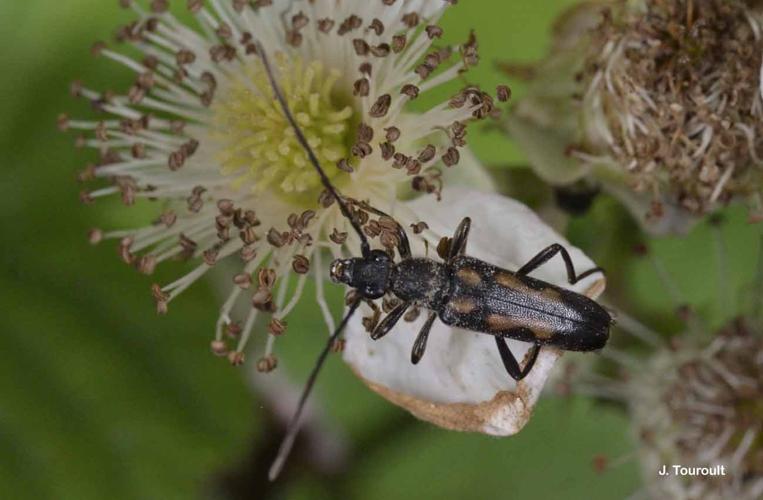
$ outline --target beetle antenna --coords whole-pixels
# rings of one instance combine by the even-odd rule
[[[356,300],[351,304],[348,312],[334,332],[329,338],[318,358],[307,381],[300,398],[297,408],[290,421],[287,428],[287,433],[280,445],[277,455],[269,470],[268,475],[269,480],[273,481],[277,478],[283,467],[289,455],[300,428],[300,420],[307,400],[313,388],[318,375],[326,359],[329,352],[345,326],[360,304],[361,300]]]
[[[277,82],[268,58],[263,47],[258,40],[255,44],[262,61],[271,86],[276,98],[280,105],[287,119],[294,131],[298,141],[306,152],[310,161],[318,173],[322,183],[339,205],[342,213],[350,222],[353,228],[358,235],[361,241],[361,249],[363,256],[367,256],[371,250],[367,239],[360,226],[352,215],[351,211],[345,201],[338,193],[321,166],[313,150],[307,141],[300,127],[294,118],[289,108],[281,88]]]

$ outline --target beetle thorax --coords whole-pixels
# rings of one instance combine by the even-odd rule
[[[399,298],[405,301],[414,301],[436,311],[443,298],[447,296],[448,279],[445,265],[428,258],[409,258],[396,265],[391,282],[391,291]]]

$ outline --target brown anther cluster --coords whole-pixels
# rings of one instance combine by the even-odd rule
[[[395,249],[400,243],[400,233],[405,230],[400,226],[396,220],[389,216],[378,213],[373,208],[366,204],[350,198],[345,199],[352,210],[352,215],[359,224],[366,236],[372,240],[378,238],[380,243],[388,252],[393,253]],[[336,231],[328,237],[336,243],[339,241],[344,242],[347,235],[346,233],[336,234]]]
[[[763,154],[763,108],[760,83],[761,54],[763,50],[759,13],[742,0],[678,0],[674,1],[644,0],[644,9],[619,6],[605,12],[602,23],[597,27],[581,78],[586,108],[597,109],[598,116],[586,142],[580,147],[584,153],[601,154],[603,148],[628,172],[635,190],[673,199],[689,212],[700,215],[738,196],[759,202],[763,179],[761,158]],[[654,204],[652,216],[661,216],[661,205]],[[593,131],[601,121],[607,132]]]
[[[416,177],[413,181],[414,188],[422,192],[439,195],[441,188],[439,180],[434,180],[431,174],[421,175],[422,168],[431,162],[441,161],[448,167],[456,165],[461,158],[458,149],[465,146],[466,127],[461,121],[454,121],[446,130],[453,144],[443,147],[429,145],[419,153],[401,151],[393,144],[400,138],[401,130],[393,125],[385,127],[385,140],[376,144],[372,142],[373,128],[361,123],[357,141],[351,149],[353,158],[362,159],[372,154],[377,144],[383,160],[390,162],[393,168],[405,170],[408,175]],[[450,100],[451,108],[462,108],[467,105],[472,111],[472,118],[478,120],[497,114],[492,97],[473,86],[468,86]],[[364,63],[360,67],[361,74],[371,75],[373,57],[386,57],[391,52],[396,54],[403,50],[407,42],[405,34],[393,35],[391,44],[371,45],[360,37],[352,40],[356,55],[372,60]],[[410,100],[416,99],[421,91],[420,84],[406,83],[400,87],[399,97],[386,94],[378,96],[369,109],[369,117],[383,120],[398,98]],[[423,83],[441,66],[452,58],[454,51],[451,47],[440,47],[427,54],[414,70]],[[466,42],[459,47],[462,63],[461,72],[478,62],[476,38],[472,32]],[[354,82],[353,95],[363,97],[368,96],[370,89],[368,77],[363,76]],[[443,34],[442,28],[430,24],[424,30],[430,39],[440,38]],[[350,173],[354,171],[353,159],[340,159],[336,165],[340,170]],[[402,17],[407,27],[416,27],[421,21],[415,12]],[[380,33],[384,33],[384,25],[380,20],[374,19],[369,29]],[[504,102],[508,97],[508,88],[502,85],[498,90],[499,98]],[[369,130],[370,134],[364,134],[364,128]]]
[[[257,217],[255,211],[236,207],[233,201],[228,199],[222,199],[217,201],[217,214],[214,219],[216,232],[217,241],[209,250],[219,250],[231,240],[236,233],[243,246],[240,252],[240,255],[243,261],[247,262],[253,259],[256,255],[255,244],[260,238],[254,229],[262,224]]]
[[[280,232],[274,228],[270,228],[267,234],[267,240],[269,244],[276,248],[280,248],[288,245],[297,244],[304,247],[312,245],[313,238],[307,230],[307,227],[314,218],[317,213],[313,210],[306,210],[300,214],[292,213],[287,218],[287,223],[289,227],[289,231]]]

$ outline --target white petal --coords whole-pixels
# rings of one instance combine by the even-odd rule
[[[444,184],[448,186],[454,185],[477,190],[484,192],[495,192],[495,182],[487,170],[469,147],[465,147],[460,150],[460,159],[458,165],[454,167],[446,169],[443,173]]]
[[[496,435],[510,435],[520,430],[527,421],[559,352],[551,347],[542,349],[534,369],[521,383],[515,383],[505,371],[491,336],[448,327],[437,320],[431,332],[425,356],[417,366],[410,363],[411,346],[426,315],[425,311],[415,323],[401,322],[386,336],[378,341],[370,340],[358,314],[351,322],[345,334],[347,341],[344,357],[358,375],[376,392],[420,418],[449,429],[473,431]],[[571,246],[524,205],[499,195],[456,189],[445,189],[442,203],[435,203],[431,197],[423,197],[409,203],[409,207],[438,234],[451,235],[462,218],[469,215],[472,219],[472,227],[466,254],[514,271],[549,244],[561,243],[569,250],[578,273],[595,266],[581,251]],[[534,277],[595,297],[604,289],[604,279],[597,274],[573,286],[568,286],[562,258],[556,257],[533,273]],[[508,341],[512,351],[520,361],[529,347],[527,343]]]
[[[526,118],[515,113],[505,120],[505,126],[512,139],[518,143],[529,159],[535,173],[545,181],[553,185],[564,185],[572,183],[584,177],[589,172],[589,167],[564,153],[569,144],[573,142],[569,135],[560,127],[551,128],[540,125],[533,120]]]

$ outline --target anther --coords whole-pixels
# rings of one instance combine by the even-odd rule
[[[385,57],[389,55],[391,49],[389,44],[385,43],[382,43],[375,46],[371,47],[371,53],[376,57]]]
[[[332,242],[337,243],[335,244],[341,245],[346,242],[348,236],[348,232],[341,232],[334,228],[332,232],[329,236]]]
[[[395,147],[391,143],[387,142],[382,142],[380,146],[382,158],[386,161],[391,159],[395,153]]]
[[[252,306],[256,309],[262,311],[267,312],[271,310],[272,300],[272,294],[269,289],[264,287],[260,287],[255,292],[252,297]]]
[[[220,340],[213,340],[210,344],[210,348],[213,354],[220,357],[224,357],[228,355],[229,350],[225,342]]]
[[[370,144],[366,142],[359,142],[354,145],[351,149],[352,154],[360,158],[364,158],[372,154],[373,150]]]
[[[68,129],[69,125],[69,119],[68,115],[62,113],[58,115],[57,122],[58,127],[60,131],[65,131]]]
[[[224,325],[224,332],[226,336],[232,339],[238,339],[240,336],[243,330],[242,326],[237,322],[229,322]]]
[[[429,228],[428,224],[425,222],[421,221],[416,223],[411,224],[412,231],[416,234],[420,234],[425,230]]]
[[[365,97],[369,95],[370,88],[370,84],[368,78],[362,78],[355,81],[353,85],[353,95],[356,96]]]
[[[334,353],[340,353],[344,351],[345,349],[346,343],[345,339],[336,339],[333,343],[331,347],[331,352]]]
[[[398,140],[401,134],[401,131],[396,127],[392,126],[384,129],[386,133],[386,138],[389,143],[393,143],[397,140]]]
[[[258,372],[263,373],[268,373],[273,371],[277,366],[278,362],[276,356],[270,355],[262,358],[257,361],[256,368]]]
[[[246,263],[252,261],[257,255],[257,247],[253,244],[248,244],[241,249],[239,253],[241,260]]]
[[[511,91],[509,87],[505,85],[498,85],[496,89],[496,96],[500,102],[506,102],[510,99],[511,95]]]
[[[335,24],[335,21],[329,18],[326,18],[318,20],[318,30],[323,33],[329,33],[332,29]]]
[[[391,96],[388,94],[384,94],[378,98],[374,104],[369,111],[369,115],[372,117],[379,118],[384,117],[387,113],[391,104]]]
[[[147,275],[151,275],[155,270],[157,263],[157,259],[155,255],[145,255],[137,259],[136,266],[137,270],[142,274]]]
[[[302,255],[295,255],[293,259],[292,266],[293,270],[298,274],[305,274],[309,272],[310,266],[310,262],[308,258]]]
[[[338,32],[337,30],[338,35],[343,35],[358,28],[362,25],[362,19],[355,15],[351,15],[342,22],[339,27]]]
[[[429,144],[420,152],[418,156],[418,160],[422,163],[426,163],[430,161],[435,157],[436,153],[436,149],[434,145]]]
[[[419,24],[420,20],[418,13],[412,12],[402,16],[402,20],[405,25],[409,28],[415,28]]]
[[[103,232],[97,228],[93,228],[88,231],[88,239],[89,243],[94,245],[100,243],[103,238]]]
[[[406,36],[403,34],[393,36],[391,46],[392,51],[397,54],[401,52],[405,48],[407,41]]]
[[[271,227],[267,234],[267,240],[273,247],[278,248],[283,247],[287,242],[286,238],[284,238],[283,234],[279,232],[274,228]]]
[[[191,13],[196,14],[202,9],[203,5],[203,0],[188,0],[187,3],[187,8]]]
[[[448,167],[454,166],[458,163],[460,158],[460,154],[455,147],[449,147],[446,153],[442,157],[443,163]]]
[[[353,39],[353,46],[355,51],[358,56],[365,56],[369,53],[370,49],[369,44],[365,40],[361,39]]]
[[[377,36],[381,36],[383,34],[384,30],[385,29],[383,24],[382,21],[377,18],[374,18],[370,24],[368,28],[369,30],[374,31]]]
[[[443,34],[443,30],[441,27],[434,25],[430,25],[425,28],[427,34],[431,41],[432,40],[436,38],[441,38]]]
[[[228,360],[232,366],[239,366],[243,364],[245,360],[245,356],[243,352],[233,351],[228,354]]]
[[[234,284],[235,284],[242,289],[247,289],[251,286],[252,280],[250,273],[240,273],[235,275],[233,279]]]
[[[168,309],[167,303],[169,299],[169,295],[163,292],[158,284],[152,284],[151,289],[153,297],[156,303],[156,307],[157,313],[162,315],[167,313]]]
[[[279,336],[284,334],[287,328],[287,321],[277,318],[272,318],[268,325],[268,329],[269,333],[275,336]]]
[[[416,85],[410,84],[405,84],[401,89],[401,94],[408,96],[412,100],[418,97],[419,93],[419,89]]]

